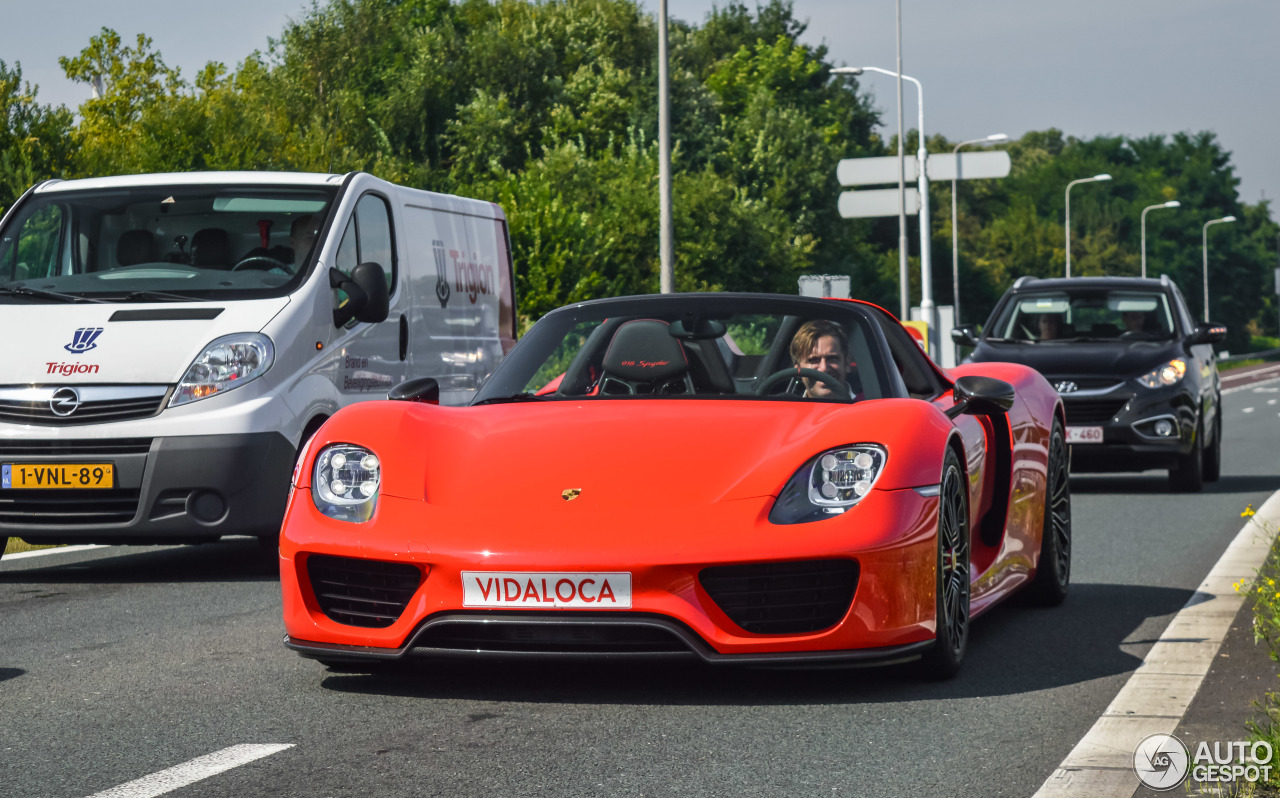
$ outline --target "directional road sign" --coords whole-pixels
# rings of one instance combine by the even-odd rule
[[[871,190],[845,191],[840,194],[838,201],[838,211],[843,218],[856,218],[890,216],[897,216],[899,207],[899,194],[897,189],[873,189]],[[906,188],[905,193],[905,212],[909,215],[918,214],[920,207],[919,191],[915,188]]]
[[[841,186],[880,185],[898,182],[898,164],[896,156],[843,159],[838,163],[837,176]],[[960,168],[959,179],[981,179],[1006,177],[1012,168],[1009,154],[1004,151],[987,151],[983,152],[967,152],[959,154]],[[957,179],[956,167],[957,156],[953,154],[934,154],[927,158],[927,176],[932,182]],[[912,183],[918,180],[918,160],[914,155],[904,159],[904,182]]]

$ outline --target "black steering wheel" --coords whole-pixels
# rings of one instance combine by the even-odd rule
[[[837,397],[844,400],[850,400],[851,396],[848,385],[843,381],[827,373],[814,369],[799,367],[793,367],[775,372],[763,380],[754,390],[755,395],[767,395],[772,388],[787,380],[799,377],[817,380],[830,388]]]
[[[265,255],[249,255],[231,267],[231,271],[242,270],[261,270],[280,269],[287,273],[292,273],[292,269],[285,263],[272,257]]]

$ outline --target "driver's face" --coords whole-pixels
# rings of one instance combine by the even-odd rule
[[[845,382],[849,367],[847,354],[840,350],[838,340],[833,336],[823,336],[818,339],[806,357],[798,364],[800,367],[813,369],[830,375],[840,382]],[[824,398],[836,395],[829,386],[815,379],[803,379],[808,396]]]

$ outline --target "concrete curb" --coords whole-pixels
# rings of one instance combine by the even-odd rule
[[[1175,617],[1103,714],[1032,798],[1131,798],[1141,785],[1133,769],[1133,754],[1142,739],[1154,733],[1173,734],[1200,687],[1245,597],[1233,588],[1240,579],[1253,578],[1266,559],[1280,525],[1280,490],[1270,496],[1241,530],[1183,608]]]

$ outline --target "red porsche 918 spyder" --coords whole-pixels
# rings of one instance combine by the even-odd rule
[[[1063,410],[1057,394],[1036,371],[1014,364],[982,363],[942,372],[889,313],[859,301],[744,294],[687,294],[609,299],[566,306],[538,320],[465,407],[439,407],[437,380],[423,377],[397,386],[388,402],[362,402],[339,411],[320,428],[300,457],[279,545],[287,647],[335,667],[436,656],[694,656],[708,663],[767,665],[887,663],[921,659],[928,673],[949,677],[961,667],[972,619],[1022,588],[1047,605],[1064,600],[1070,574],[1071,518]]]

